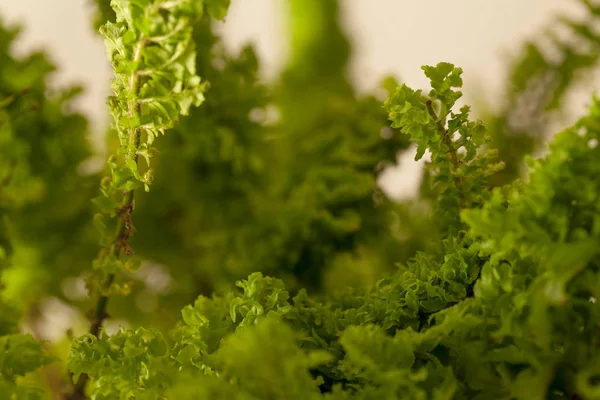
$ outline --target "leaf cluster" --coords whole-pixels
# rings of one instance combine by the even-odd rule
[[[582,47],[556,40],[562,59],[551,60],[532,44],[511,75],[506,108],[491,118],[490,128],[472,118],[469,106],[461,106],[462,70],[447,62],[422,67],[432,89],[426,92],[386,78],[377,94],[359,94],[347,77],[352,47],[339,22],[339,6],[336,0],[293,0],[289,1],[290,57],[280,77],[272,83],[261,81],[259,59],[250,45],[234,55],[225,48],[213,24],[227,15],[228,0],[114,0],[97,2],[108,55],[116,76],[108,106],[114,122],[107,140],[111,154],[104,180],[77,167],[92,154],[85,139],[85,118],[69,110],[76,88],[51,93],[46,80],[53,67],[41,53],[19,58],[11,49],[17,30],[0,28],[0,264],[3,284],[0,319],[0,397],[12,399],[61,396],[67,399],[284,399],[295,400],[448,399],[600,399],[599,315],[597,301],[600,295],[600,101],[595,99],[586,116],[554,137],[544,158],[523,157],[532,147],[513,148],[520,140],[533,145],[547,127],[536,119],[558,108],[578,73],[594,66],[596,36],[592,28],[598,9],[591,1],[582,0],[591,20],[565,23],[588,44]],[[416,160],[430,154],[419,199],[396,204],[376,187],[379,171],[412,145],[417,148]],[[38,309],[47,295],[61,298],[90,317],[88,334],[75,330],[54,343],[40,341]],[[79,301],[64,285],[69,279],[77,281],[89,270],[91,295]],[[524,129],[508,122],[523,109],[521,100],[534,98],[534,117]],[[93,221],[101,227],[101,253],[95,258]],[[112,316],[123,318],[132,328],[108,329]],[[94,220],[89,200],[99,185],[101,195],[93,200],[101,212]],[[522,158],[527,158],[528,176],[516,180]],[[553,84],[539,89],[540,79]]]

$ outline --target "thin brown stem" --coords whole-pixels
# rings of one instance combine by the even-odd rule
[[[131,214],[135,208],[134,191],[124,193],[123,201],[117,215],[118,220],[115,235],[115,239],[109,249],[108,254],[105,252],[99,257],[110,258],[116,256],[120,257],[124,255],[129,256],[132,252],[129,239],[133,234],[135,230],[131,220]],[[102,290],[99,296],[91,319],[91,323],[89,333],[97,337],[99,337],[103,324],[108,316],[107,310],[109,298],[107,294],[117,275],[113,273],[108,275],[102,286]],[[139,147],[140,141],[141,131],[140,127],[130,128],[128,135],[129,139],[127,155],[127,159],[133,159],[137,165],[139,156],[135,150]],[[89,378],[86,374],[82,374],[75,385],[71,394],[66,396],[64,400],[82,400],[86,399],[85,391]],[[135,47],[133,61],[137,63],[141,60],[142,54],[147,41],[142,38]],[[139,85],[140,75],[134,72],[131,75],[129,82],[129,90],[133,93],[137,93],[139,89]],[[133,118],[140,113],[140,104],[134,99],[128,102],[129,117]]]

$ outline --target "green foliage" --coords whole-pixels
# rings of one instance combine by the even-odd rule
[[[29,335],[15,334],[0,337],[0,348],[2,348],[2,356],[0,359],[0,374],[4,380],[11,380],[18,376],[23,376],[27,373],[35,370],[41,366],[47,364],[53,360],[45,354],[42,348],[42,344]]]
[[[102,195],[94,200],[103,213],[117,220],[117,238],[112,233],[112,229],[104,237],[107,252],[97,262],[96,268],[112,276],[117,271],[118,257],[121,253],[129,255],[131,251],[128,241],[134,230],[131,220],[131,213],[134,207],[133,191],[142,185],[147,192],[154,177],[149,162],[155,151],[152,145],[156,137],[175,124],[177,115],[188,113],[190,106],[202,103],[204,86],[195,72],[195,58],[194,45],[191,38],[192,23],[202,11],[202,6],[188,1],[163,2],[114,0],[111,4],[116,14],[116,23],[108,22],[100,29],[104,36],[108,55],[116,72],[112,85],[115,95],[110,97],[108,103],[120,144],[116,152],[108,161],[111,177],[102,181]],[[145,160],[147,169],[144,173],[139,170],[138,160],[141,156]],[[96,218],[102,224],[104,219]]]
[[[12,302],[19,301],[24,309],[36,300],[36,290],[46,294],[60,295],[61,281],[67,276],[79,273],[87,268],[95,237],[89,223],[91,214],[89,198],[97,181],[95,176],[82,176],[77,169],[91,154],[85,135],[87,127],[83,116],[69,111],[73,100],[80,91],[77,87],[50,91],[46,82],[49,74],[54,68],[42,53],[35,53],[22,57],[14,57],[12,48],[20,29],[1,26],[0,31],[0,169],[0,265],[4,290],[2,294],[5,299]]]
[[[169,382],[169,365],[166,357],[167,349],[167,344],[163,336],[157,331],[140,328],[134,331],[127,331],[122,329],[117,333],[110,336],[103,332],[98,338],[90,334],[82,336],[73,342],[68,367],[77,379],[82,372],[88,375],[94,382],[91,388],[91,394],[97,399],[127,398],[146,399],[157,399],[161,396]]]
[[[268,149],[264,141],[262,123],[251,119],[251,111],[261,112],[268,100],[268,91],[258,83],[258,62],[252,48],[247,47],[237,56],[229,56],[211,29],[210,20],[204,18],[194,28],[194,41],[202,44],[196,62],[197,72],[211,83],[206,100],[201,106],[192,110],[162,141],[160,154],[156,156],[157,170],[152,195],[141,199],[138,205],[139,233],[132,241],[136,249],[146,257],[169,266],[172,275],[193,277],[181,283],[177,309],[195,297],[199,292],[208,294],[237,268],[236,264],[244,261],[237,249],[237,241],[255,221],[252,210],[255,197],[263,186],[262,175],[266,169]],[[234,274],[243,276],[252,271],[246,269]],[[175,255],[172,251],[173,247],[179,249]]]
[[[215,351],[224,337],[234,332],[237,327],[255,324],[258,320],[273,315],[282,316],[290,310],[289,295],[281,281],[269,277],[265,278],[258,272],[249,277],[247,281],[240,281],[236,285],[244,290],[243,295],[237,296],[230,292],[223,298],[215,297],[210,299],[200,296],[193,306],[186,306],[182,311],[182,316],[185,324],[177,328],[178,342],[182,343],[181,352],[185,355],[188,344],[194,346],[202,353],[209,354]],[[178,360],[183,363],[183,359]],[[190,360],[185,360],[186,364]]]
[[[339,26],[336,2],[294,2],[290,15],[291,26],[307,23],[303,13],[311,13],[311,25],[320,34],[303,37],[304,28],[294,28],[290,38],[291,44],[302,41],[298,56],[291,59],[274,91],[259,82],[257,58],[251,47],[246,47],[236,56],[228,55],[206,20],[195,28],[196,42],[206,43],[197,60],[197,71],[211,83],[206,102],[195,110],[167,137],[156,160],[158,165],[153,191],[156,195],[142,199],[138,205],[139,234],[133,243],[138,251],[168,267],[174,276],[193,274],[193,280],[181,283],[181,294],[189,293],[188,298],[177,300],[181,306],[199,293],[208,294],[250,274],[261,264],[261,271],[284,278],[293,292],[301,287],[337,286],[336,276],[357,258],[380,265],[367,280],[372,282],[396,260],[391,246],[379,247],[378,243],[394,241],[385,233],[393,206],[376,189],[377,166],[384,162],[394,162],[398,151],[409,146],[405,135],[395,134],[385,140],[379,133],[388,126],[386,113],[375,96],[357,96],[346,78],[350,47]],[[359,285],[363,278],[359,270],[347,278]],[[322,75],[323,64],[332,70],[327,78]],[[272,120],[273,109],[280,111],[281,118]],[[373,204],[373,195],[381,198],[380,204]],[[156,231],[162,231],[161,240],[156,240]],[[174,247],[182,257],[174,257]],[[323,272],[332,264],[331,272]]]
[[[18,311],[4,303],[0,301],[0,388],[4,399],[42,399],[44,394],[44,389],[31,382],[23,381],[23,377],[37,370],[41,367],[57,361],[55,357],[49,355],[43,347],[43,343],[37,340],[30,335],[18,333],[17,325],[18,321]]]
[[[241,329],[235,334],[224,339],[218,351],[211,357],[210,362],[226,382],[229,378],[234,380],[238,391],[249,394],[256,398],[291,399],[311,399],[320,397],[317,382],[309,375],[309,369],[328,360],[327,354],[320,352],[305,353],[296,345],[291,329],[279,322],[268,317],[251,329]],[[271,343],[267,350],[257,364],[257,354],[264,349],[264,343]],[[284,364],[280,365],[279,360],[285,360]]]
[[[430,150],[432,159],[427,168],[433,184],[436,188],[437,206],[436,220],[444,229],[460,229],[459,210],[476,207],[485,198],[486,178],[502,168],[502,163],[494,164],[495,152],[478,153],[478,148],[491,140],[482,122],[472,122],[468,120],[470,107],[464,105],[457,114],[452,109],[462,93],[453,89],[462,86],[462,70],[448,63],[440,63],[436,67],[424,66],[423,70],[431,82],[432,89],[427,98],[419,91],[415,91],[404,85],[384,103],[394,127],[399,128],[418,144],[415,160],[421,159],[426,150]]]
[[[43,344],[29,335],[16,333],[0,332],[0,388],[3,398],[10,399],[42,399],[45,391],[39,386],[30,382],[23,382],[22,378],[41,367],[56,361],[54,357],[48,355],[43,348]],[[4,306],[0,310],[4,311]]]
[[[456,106],[462,95],[462,70],[447,62],[423,67],[432,90],[416,90],[387,77],[380,87],[388,96],[358,94],[346,75],[352,47],[339,23],[337,0],[293,0],[288,3],[290,58],[276,82],[262,82],[258,57],[250,45],[230,55],[211,25],[226,17],[229,0],[115,0],[95,2],[115,80],[108,106],[114,122],[109,135],[108,177],[82,173],[79,165],[92,155],[85,139],[85,118],[68,110],[77,88],[52,92],[46,78],[53,68],[41,53],[18,59],[11,50],[17,30],[0,28],[0,264],[2,275],[0,318],[0,397],[10,399],[287,399],[292,400],[457,399],[600,399],[600,315],[596,301],[600,295],[600,100],[595,100],[586,116],[554,138],[544,158],[527,157],[528,177],[517,179],[520,162],[549,127],[539,119],[556,110],[581,71],[594,67],[597,57],[594,23],[599,7],[584,0],[590,21],[565,23],[588,47],[554,41],[562,56],[557,63],[532,43],[511,74],[506,106],[491,118],[490,128],[470,118],[470,108]],[[418,160],[431,153],[418,199],[397,204],[375,187],[379,170],[414,143]],[[40,341],[45,297],[54,296],[90,317],[88,334],[78,326],[53,343]],[[88,274],[89,297],[79,301],[66,284]],[[525,110],[522,99],[535,101],[528,126],[516,128],[512,120]],[[93,224],[101,226],[101,252],[92,263],[96,240]],[[131,328],[111,329],[110,317],[123,319]],[[160,154],[152,147],[160,135]],[[101,196],[89,201],[100,184]],[[101,210],[93,219],[93,206]]]
[[[156,138],[175,125],[180,115],[188,115],[190,107],[200,105],[204,99],[203,93],[207,86],[196,73],[196,61],[195,43],[192,37],[194,23],[202,17],[205,8],[212,17],[222,19],[229,1],[197,2],[188,0],[166,1],[146,1],[112,0],[111,5],[116,15],[116,22],[107,22],[99,29],[105,39],[107,54],[115,72],[115,77],[112,83],[114,94],[108,100],[109,109],[114,121],[113,125],[120,144],[108,160],[110,175],[101,181],[101,195],[93,200],[102,212],[95,216],[95,221],[102,231],[101,243],[103,248],[94,262],[95,276],[90,277],[88,284],[99,296],[91,333],[96,334],[106,315],[106,303],[109,295],[118,293],[127,294],[130,290],[129,282],[119,283],[116,279],[119,272],[131,272],[137,268],[139,260],[128,257],[134,252],[129,242],[135,231],[131,215],[135,208],[134,191],[142,185],[147,192],[154,178],[150,163],[157,150],[152,146]],[[144,166],[139,162],[140,158],[146,162]]]
[[[276,172],[284,175],[271,178],[279,181],[274,190],[283,205],[278,208],[271,206],[267,217],[271,222],[263,232],[266,236],[276,239],[275,249],[285,246],[285,253],[268,249],[270,260],[279,260],[279,266],[273,267],[274,271],[290,271],[295,280],[282,275],[291,286],[317,290],[321,288],[333,289],[338,286],[337,277],[345,273],[351,282],[360,285],[364,277],[359,271],[353,272],[350,266],[357,258],[365,258],[373,267],[373,276],[365,283],[369,285],[388,271],[396,256],[392,245],[384,247],[383,243],[389,243],[388,223],[393,207],[376,186],[379,165],[395,163],[398,152],[407,148],[409,143],[406,137],[389,128],[385,111],[381,107],[380,99],[371,95],[359,96],[348,78],[348,63],[351,53],[351,46],[339,23],[338,1],[306,1],[291,1],[289,5],[290,45],[293,51],[275,92],[281,114],[278,133],[274,140],[275,151],[283,156]],[[380,132],[388,132],[387,140]]]
[[[74,191],[86,195],[89,179],[76,174],[77,165],[89,154],[84,137],[72,135],[86,125],[82,116],[63,112],[78,89],[70,89],[51,97],[46,95],[45,77],[53,68],[42,54],[33,54],[20,59],[13,57],[11,45],[20,30],[16,28],[6,29],[3,25],[0,29],[0,141],[0,246],[0,271],[2,275],[0,306],[0,389],[3,399],[42,399],[45,391],[37,382],[23,378],[57,359],[46,352],[42,343],[28,334],[19,334],[22,312],[35,299],[30,291],[32,287],[52,293],[56,292],[55,284],[73,267],[82,262],[81,253],[86,254],[87,238],[76,238],[86,231],[76,225],[89,217],[86,199],[68,198]],[[51,241],[47,237],[56,221],[62,221],[65,229],[60,236]],[[35,263],[27,263],[32,257],[27,252],[35,252]],[[62,188],[55,184],[58,179],[64,179]],[[36,269],[41,265],[48,267],[48,271]],[[61,265],[70,260],[74,265]],[[73,244],[79,248],[69,250]],[[48,274],[52,268],[54,275]]]

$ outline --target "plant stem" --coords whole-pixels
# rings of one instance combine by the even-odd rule
[[[462,178],[456,175],[455,171],[459,168],[460,162],[457,151],[447,129],[445,129],[444,123],[439,118],[439,117],[433,108],[431,100],[428,100],[426,104],[427,109],[430,116],[435,122],[437,128],[441,135],[444,145],[448,148],[448,152],[451,164],[451,170],[455,186],[459,194],[459,205],[460,209],[465,209],[465,201]]]
[[[116,255],[120,257],[123,253],[128,257],[132,251],[128,241],[135,231],[131,219],[131,214],[135,208],[134,191],[124,193],[123,201],[117,215],[118,219],[114,242],[110,247],[108,254],[104,253],[99,257],[110,258]],[[98,298],[90,326],[89,333],[98,338],[103,324],[108,315],[107,310],[109,297],[106,293],[110,288],[116,277],[115,273],[110,273],[102,285],[102,290]],[[139,147],[141,126],[130,128],[128,136],[129,140],[126,159],[133,159],[137,165],[139,156],[135,150]],[[75,386],[72,394],[67,396],[64,400],[86,400],[85,389],[90,378],[85,374],[81,374]],[[128,103],[128,113],[131,118],[139,116],[141,106],[134,95]],[[129,80],[129,89],[131,93],[138,94],[140,75],[133,71]],[[133,62],[138,63],[141,58],[146,41],[143,37],[135,47]]]

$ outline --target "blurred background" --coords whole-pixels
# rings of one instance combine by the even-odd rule
[[[536,33],[556,14],[579,15],[584,11],[577,2],[568,0],[446,0],[411,1],[405,0],[377,0],[375,8],[373,0],[346,0],[340,2],[343,26],[353,42],[352,78],[359,88],[370,89],[384,76],[391,73],[399,76],[411,86],[425,86],[427,82],[420,69],[422,64],[433,64],[443,59],[465,69],[465,92],[470,99],[482,97],[491,102],[497,97],[506,76],[506,56],[514,55],[523,39]],[[90,0],[0,0],[0,9],[7,21],[22,23],[26,29],[19,43],[21,51],[44,48],[59,68],[54,78],[59,82],[82,82],[86,88],[86,94],[80,101],[83,111],[100,123],[105,123],[105,99],[107,95],[110,72],[101,38],[95,33],[89,23],[92,7]],[[254,43],[262,63],[265,80],[276,76],[286,55],[284,0],[233,0],[226,22],[220,27],[227,45],[234,50],[249,42]]]
[[[421,65],[447,61],[463,68],[465,102],[473,105],[476,114],[484,107],[497,107],[507,76],[507,61],[515,57],[523,40],[536,34],[557,14],[579,17],[586,12],[578,2],[566,0],[430,0],[424,1],[390,0],[371,0],[346,0],[340,2],[341,22],[353,45],[350,76],[359,91],[372,90],[385,75],[391,74],[399,77],[411,87],[426,87],[427,81],[420,69]],[[111,71],[105,56],[103,43],[89,23],[93,9],[90,0],[0,0],[0,9],[7,21],[21,24],[26,28],[16,48],[23,53],[43,47],[58,68],[52,80],[60,84],[82,83],[86,92],[77,101],[79,108],[91,120],[98,147],[104,145],[101,139],[108,123],[105,101],[108,94]],[[285,33],[285,0],[233,0],[226,22],[217,27],[229,49],[238,51],[249,42],[253,44],[261,61],[261,75],[266,81],[275,78],[281,70],[287,53]],[[399,198],[415,191],[418,185],[418,166],[412,164],[412,154],[401,160],[402,170],[390,168],[379,179],[393,197]],[[577,116],[589,99],[587,90],[584,95],[571,94],[565,114]],[[558,126],[570,124],[572,117],[559,122]]]

